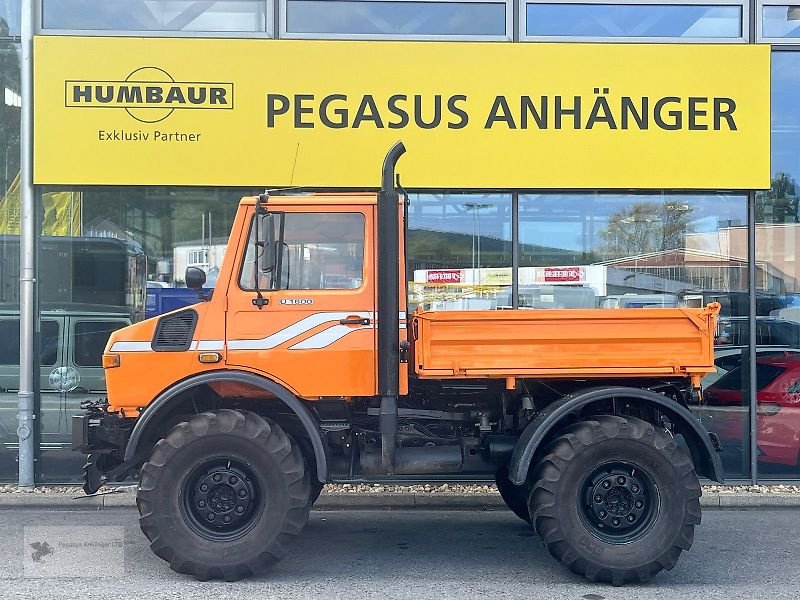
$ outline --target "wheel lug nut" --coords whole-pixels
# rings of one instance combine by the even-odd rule
[[[605,489],[609,489],[611,487],[611,483],[607,480],[602,483],[602,487]]]
[[[602,510],[597,514],[601,517],[600,518],[604,519],[607,515],[606,511]]]
[[[635,516],[631,514],[632,515],[628,515],[627,520],[629,523],[633,523],[635,520]]]
[[[214,474],[212,478],[214,482],[220,482],[221,480],[221,475],[219,474]]]
[[[635,507],[640,510],[643,506],[643,502],[641,500],[637,500],[635,503]]]
[[[602,495],[598,494],[594,496],[594,500],[599,503],[602,502],[603,498]]]
[[[200,491],[203,492],[207,492],[208,490],[208,485],[204,484],[203,483],[200,487]]]
[[[613,520],[612,518],[612,524],[615,528],[616,527],[620,525],[620,521],[618,518],[614,518]]]
[[[634,483],[631,487],[631,491],[634,493],[638,493],[640,490],[639,486],[635,484]]]
[[[236,509],[235,508],[237,514],[242,514],[244,511],[244,507],[240,506],[237,506]]]
[[[622,476],[621,476],[617,478],[617,483],[620,485],[624,485],[626,481],[626,478]]]
[[[247,496],[247,490],[243,489],[241,489],[238,493],[239,497],[244,498]]]
[[[223,519],[224,523],[230,523],[231,519],[230,516],[225,516]]]
[[[200,500],[198,503],[198,507],[200,508],[204,508],[206,506],[206,502],[204,500]]]
[[[213,521],[215,520],[215,516],[213,513],[209,513],[207,517],[207,518],[209,521]]]
[[[235,485],[238,481],[238,478],[235,476],[231,476],[228,481],[231,485]]]

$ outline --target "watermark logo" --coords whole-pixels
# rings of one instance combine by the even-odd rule
[[[232,110],[234,106],[234,83],[176,81],[166,70],[150,66],[137,68],[122,81],[97,81],[69,80],[65,81],[65,107],[70,108],[101,108],[124,109],[132,118],[144,123],[157,123],[166,119],[176,110],[193,109]]]
[[[47,541],[43,542],[34,542],[28,545],[34,550],[31,554],[31,559],[35,562],[42,562],[47,555],[53,554],[54,551]]]
[[[23,541],[23,575],[27,578],[77,578],[120,577],[124,575],[124,527],[118,526],[31,526],[24,528]]]

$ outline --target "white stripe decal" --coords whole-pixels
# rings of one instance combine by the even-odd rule
[[[205,351],[224,350],[224,340],[202,340],[197,343],[197,347],[195,348],[199,351]]]
[[[228,340],[228,346],[229,350],[251,350],[272,349],[325,323],[342,319],[352,316],[358,316],[364,318],[375,319],[375,313],[360,311],[317,313],[308,316],[293,324],[267,337],[253,340]],[[336,325],[314,335],[309,338],[290,347],[290,349],[309,349],[326,347],[353,331],[370,327],[362,327],[354,328],[350,326]],[[110,350],[112,352],[143,352],[152,351],[152,343],[148,341],[120,341],[114,343]],[[224,340],[193,340],[188,349],[192,351],[212,351],[223,350],[225,345]],[[406,313],[400,312],[400,329],[406,328]]]
[[[345,325],[335,325],[304,340],[290,347],[289,350],[320,349],[329,346],[349,334],[353,332],[365,329],[372,329],[371,326],[354,327]]]
[[[110,350],[112,352],[137,352],[152,351],[152,346],[151,342],[133,341],[120,341],[113,344]]]
[[[364,318],[373,318],[373,314],[369,312],[350,312],[316,313],[308,316],[293,324],[265,338],[250,340],[228,340],[228,350],[257,350],[272,349],[325,323],[336,321],[352,316],[356,316]]]

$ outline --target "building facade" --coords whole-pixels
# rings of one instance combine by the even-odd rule
[[[518,309],[692,306],[715,300],[723,305],[717,339],[717,372],[704,382],[712,395],[725,400],[697,409],[723,438],[725,471],[732,481],[800,478],[800,266],[798,262],[800,144],[800,6],[772,0],[642,0],[634,4],[601,0],[258,0],[203,2],[195,0],[41,0],[35,24],[38,37],[100,38],[215,39],[219,45],[247,39],[267,46],[277,39],[359,41],[373,49],[388,41],[474,43],[479,50],[494,44],[629,44],[631,54],[648,44],[679,44],[698,50],[713,44],[771,46],[770,109],[770,189],[688,189],[676,183],[652,190],[630,185],[579,190],[493,186],[492,191],[478,190],[467,181],[444,188],[410,187],[409,227],[410,299],[414,304],[442,309]],[[285,182],[264,177],[263,186],[149,185],[74,185],[71,181],[37,186],[40,306],[37,482],[74,482],[80,478],[83,458],[69,450],[69,421],[83,399],[104,394],[100,356],[108,332],[142,316],[146,284],[180,288],[185,265],[218,267],[239,198]],[[16,480],[16,379],[19,373],[19,317],[20,7],[15,0],[0,1],[0,71],[5,95],[0,107],[0,187],[0,480]],[[82,160],[90,170],[94,156],[83,156],[76,140],[59,136],[48,140],[50,162]],[[757,356],[750,357],[748,332],[755,322]],[[64,373],[77,374],[79,380],[68,385]]]

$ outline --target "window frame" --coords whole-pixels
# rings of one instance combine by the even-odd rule
[[[36,0],[36,13],[34,17],[34,34],[39,35],[70,36],[103,37],[142,37],[165,38],[173,37],[192,38],[224,38],[247,39],[255,38],[270,39],[275,38],[276,6],[275,0],[258,0],[265,5],[265,31],[195,31],[139,30],[93,29],[70,29],[48,28],[44,26],[44,4],[50,0]]]
[[[755,43],[767,43],[775,45],[800,45],[800,36],[796,37],[768,37],[763,35],[763,8],[766,6],[784,6],[791,5],[791,0],[753,0],[755,4]]]
[[[485,35],[475,34],[453,35],[436,34],[430,35],[419,34],[399,35],[387,34],[325,33],[294,33],[288,31],[288,4],[290,0],[279,0],[278,9],[278,37],[282,39],[314,39],[337,40],[383,40],[406,41],[490,41],[509,42],[513,41],[514,27],[514,0],[342,0],[353,2],[385,2],[398,4],[407,3],[454,4],[493,4],[505,6],[505,35]]]
[[[635,0],[631,2],[604,0],[517,0],[519,18],[518,29],[519,41],[524,42],[578,42],[601,43],[669,43],[692,44],[725,43],[748,43],[750,36],[750,0],[703,0],[695,2],[688,0]],[[554,35],[540,36],[527,35],[527,8],[528,4],[561,4],[570,5],[579,4],[616,5],[650,5],[703,6],[708,5],[731,6],[739,6],[741,11],[741,35],[737,37],[724,38],[720,37],[671,37],[667,36],[655,37],[643,36],[639,37],[613,36],[558,36]]]

